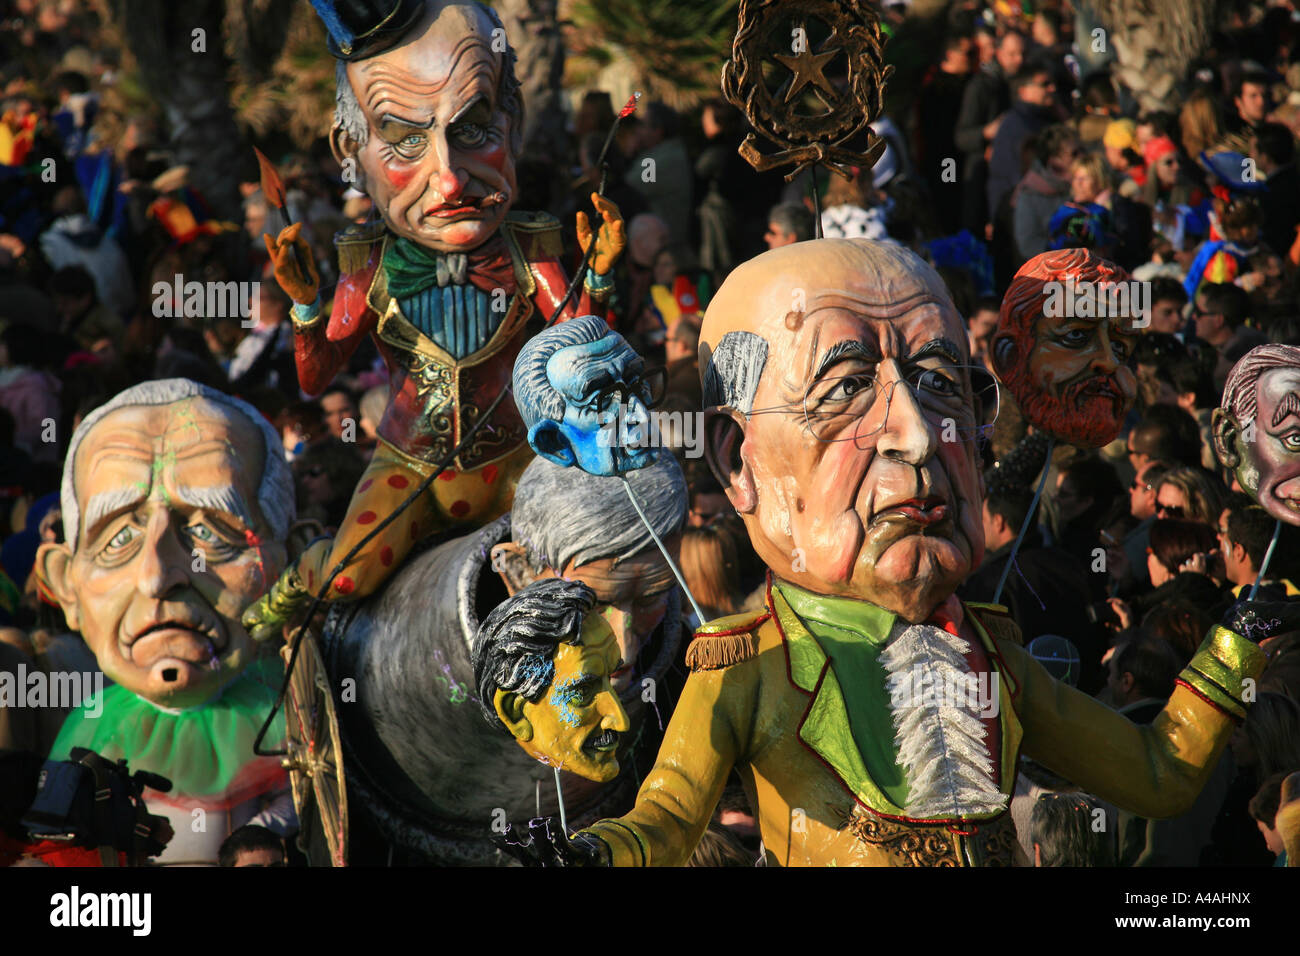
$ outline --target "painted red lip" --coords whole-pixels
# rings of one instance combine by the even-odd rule
[[[880,517],[896,514],[901,515],[923,526],[928,526],[939,523],[947,518],[949,509],[945,500],[937,496],[930,496],[925,498],[912,498],[889,504],[878,509],[875,516]]]
[[[503,191],[498,191],[482,196],[475,196],[467,197],[465,201],[457,203],[446,203],[430,208],[423,214],[427,217],[453,219],[461,217],[482,214],[490,207],[502,204],[507,201],[507,194]]]
[[[427,217],[453,219],[477,214],[481,211],[476,204],[463,204],[461,205],[444,205],[430,208],[423,213]]]

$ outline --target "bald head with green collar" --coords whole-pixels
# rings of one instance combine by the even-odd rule
[[[865,599],[915,622],[925,620],[983,558],[982,483],[975,440],[968,346],[963,322],[936,272],[904,247],[865,240],[826,239],[774,249],[735,269],[710,304],[702,327],[700,352],[707,416],[706,455],[745,524],[756,551],[777,576],[816,593]]]

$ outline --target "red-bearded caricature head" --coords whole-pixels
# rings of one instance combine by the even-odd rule
[[[1062,441],[1082,447],[1102,447],[1115,439],[1136,395],[1136,378],[1128,366],[1138,334],[1135,324],[1141,314],[1138,296],[1130,294],[1128,272],[1082,248],[1047,252],[1031,259],[1018,271],[1005,296],[989,351],[994,373],[1012,393],[1028,423]]]

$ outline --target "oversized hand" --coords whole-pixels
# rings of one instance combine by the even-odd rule
[[[595,237],[596,246],[591,265],[597,275],[608,275],[626,246],[624,223],[618,205],[594,192],[590,198],[604,221]],[[579,211],[576,217],[576,230],[579,245],[585,255],[592,240],[591,227],[585,212]]]
[[[530,820],[526,832],[512,824],[507,824],[505,832],[499,836],[494,834],[493,839],[499,848],[528,867],[571,867],[608,865],[608,850],[600,840],[580,832],[571,840],[566,837],[558,820],[552,817],[538,817]]]
[[[275,276],[280,286],[297,304],[309,305],[315,302],[318,294],[320,282],[310,246],[300,235],[302,223],[293,223],[283,229],[275,239],[264,233],[267,250],[274,267]]]
[[[1300,603],[1289,601],[1279,601],[1275,602],[1242,600],[1235,603],[1225,614],[1221,622],[1224,627],[1257,644],[1280,634],[1300,629]]]

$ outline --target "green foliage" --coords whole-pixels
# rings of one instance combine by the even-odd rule
[[[738,0],[575,0],[572,15],[577,28],[573,39],[586,42],[588,58],[607,61],[621,54],[631,61],[649,95],[682,105],[717,95],[721,66],[729,57],[738,17]]]

